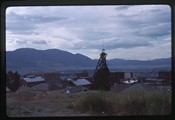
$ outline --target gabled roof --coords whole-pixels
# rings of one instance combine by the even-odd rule
[[[27,82],[36,82],[45,81],[44,78],[40,77],[42,76],[39,76],[35,77],[26,77],[22,79],[25,80]]]
[[[87,85],[91,84],[88,80],[84,79],[79,79],[71,81],[73,82],[73,84],[77,85],[75,86]]]

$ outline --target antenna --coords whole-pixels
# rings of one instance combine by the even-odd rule
[[[104,38],[103,41],[103,48],[101,49],[104,49]]]

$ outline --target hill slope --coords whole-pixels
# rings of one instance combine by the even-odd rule
[[[73,54],[69,52],[56,49],[42,50],[38,50],[26,48],[22,48],[24,49],[18,49],[14,51],[8,52],[6,53],[7,63],[7,68],[28,68],[45,69],[58,68],[62,69],[67,68],[74,68],[87,67],[91,67],[95,65],[93,60],[83,55],[79,54]]]
[[[38,70],[47,71],[58,70],[77,69],[86,69],[88,68],[95,69],[96,63],[97,65],[98,60],[93,60],[88,57],[78,53],[79,54],[73,54],[69,52],[60,50],[59,49],[39,50],[28,48],[23,48],[13,51],[7,51],[6,56],[6,60],[7,70],[24,70],[28,69],[29,70]],[[171,65],[171,59],[169,58],[162,58],[164,59],[159,59],[144,61],[134,60],[130,60],[116,59],[108,60],[107,63],[109,68],[114,68],[118,66],[124,66],[135,65],[133,66],[140,65],[153,65],[151,66],[158,65]]]

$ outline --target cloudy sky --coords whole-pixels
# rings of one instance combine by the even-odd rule
[[[41,50],[50,49],[59,49],[71,52],[72,53],[80,53],[85,55],[93,59],[98,59],[102,48],[104,47],[108,55],[107,59],[119,58],[123,59],[146,60],[171,57],[171,8],[167,5],[126,5],[122,6],[58,6],[32,7],[11,7],[7,8],[6,13],[6,51],[12,51],[19,48],[33,48]]]

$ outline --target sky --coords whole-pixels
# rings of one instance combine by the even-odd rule
[[[130,60],[148,60],[171,57],[171,10],[170,6],[166,5],[117,5],[112,5],[110,6],[50,6],[12,7],[8,7],[6,10],[6,51],[12,51],[21,48],[34,48],[39,50],[54,49],[58,49],[70,52],[74,54],[79,53],[87,56],[93,59],[98,59],[102,49],[104,48],[107,54],[107,59],[114,59],[114,58]]]

